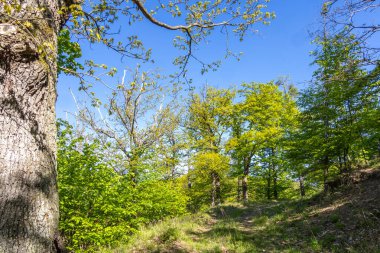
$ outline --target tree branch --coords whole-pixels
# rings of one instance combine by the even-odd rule
[[[132,0],[137,6],[141,12],[144,16],[146,18],[151,22],[156,25],[169,30],[181,30],[190,31],[191,27],[206,28],[212,28],[212,27],[228,25],[231,20],[218,23],[202,24],[197,22],[184,26],[186,25],[177,25],[175,26],[169,25],[158,20],[153,17],[140,1],[141,0]]]

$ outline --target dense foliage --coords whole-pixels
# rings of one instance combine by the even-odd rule
[[[187,101],[188,111],[180,117],[184,110],[167,110],[159,126],[155,123],[142,133],[156,133],[147,139],[151,142],[140,142],[127,127],[122,136],[131,136],[136,145],[123,150],[121,144],[125,140],[114,138],[101,138],[105,134],[91,122],[93,133],[80,136],[66,123],[60,123],[58,164],[59,174],[59,188],[61,203],[61,219],[60,228],[70,250],[89,250],[106,245],[113,245],[129,238],[141,225],[218,205],[226,201],[272,199],[292,199],[313,194],[322,189],[327,191],[333,180],[352,171],[355,166],[362,165],[379,156],[379,81],[375,78],[377,69],[367,70],[360,67],[356,56],[360,48],[352,41],[353,37],[343,37],[339,35],[328,41],[318,41],[321,49],[316,55],[315,63],[319,66],[315,73],[313,85],[301,93],[297,100],[297,92],[292,86],[282,82],[258,83],[244,83],[239,90],[217,89],[209,86],[199,93],[193,93]],[[137,106],[145,108],[151,105],[149,99]],[[115,102],[113,109],[117,112],[123,107],[117,107]],[[135,156],[129,156],[125,150],[130,150]],[[130,157],[139,163],[129,162]],[[151,106],[148,116],[155,107]],[[124,120],[119,113],[118,120]],[[146,146],[140,149],[137,144]]]
[[[103,105],[94,92],[89,94],[96,108],[82,108],[79,113],[80,124],[89,131],[76,131],[66,123],[60,122],[58,163],[61,212],[60,228],[70,251],[93,250],[100,246],[112,246],[129,238],[140,226],[174,216],[218,206],[224,202],[270,200],[302,198],[323,191],[328,192],[357,168],[361,167],[380,157],[380,64],[375,55],[371,55],[372,65],[367,64],[367,58],[363,57],[366,45],[347,29],[338,29],[336,33],[319,36],[315,41],[316,49],[313,55],[316,68],[309,87],[299,92],[290,84],[283,80],[265,83],[247,82],[233,89],[219,89],[211,86],[190,90],[190,94],[181,93],[177,86],[173,88],[160,85],[155,76],[137,70],[129,82],[124,80],[113,89],[112,95]],[[71,45],[73,51],[79,53],[75,45]],[[81,68],[73,63],[69,68]]]
[[[77,252],[83,250],[90,250],[102,245],[113,245],[125,240],[143,224],[155,222],[164,218],[180,215],[186,213],[187,198],[182,188],[174,181],[164,181],[156,179],[149,179],[136,186],[132,185],[125,176],[119,174],[103,160],[102,148],[97,141],[89,142],[80,137],[78,138],[73,135],[72,128],[66,124],[61,124],[59,134],[59,147],[58,160],[60,207],[61,212],[60,221],[60,230],[66,241],[67,249]]]

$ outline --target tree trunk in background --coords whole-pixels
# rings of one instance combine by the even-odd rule
[[[279,199],[278,198],[278,189],[277,181],[278,177],[277,179],[277,174],[278,173],[274,172],[273,179],[273,195],[275,200]]]
[[[305,189],[304,182],[304,178],[303,176],[299,176],[300,193],[300,194],[302,198],[305,196]]]
[[[237,201],[239,201],[243,198],[241,198],[241,192],[242,194],[241,189],[241,184],[242,180],[241,182],[241,177],[238,177],[237,186]]]
[[[277,174],[277,163],[276,165],[275,160],[272,160],[271,163],[272,170],[273,186],[273,196],[276,201],[278,199],[278,195]],[[275,150],[276,149],[272,147],[271,150],[271,156],[274,158],[276,154]]]
[[[343,174],[343,163],[341,154],[339,152],[338,158],[339,164],[339,168],[338,166],[339,170],[339,174]]]
[[[269,168],[269,173],[267,179],[267,199],[270,200],[271,198],[271,175],[270,170]]]
[[[242,181],[242,194],[243,200],[244,202],[248,202],[248,183],[249,167],[249,163],[245,163],[247,164],[244,164],[244,169]]]
[[[329,161],[329,157],[326,155],[325,154],[323,161],[323,176],[324,192],[327,193],[328,191],[328,186],[327,181],[328,175]]]
[[[57,35],[62,23],[61,17],[57,14],[62,4],[59,0],[27,0],[20,2],[21,10],[10,14],[11,18],[5,13],[4,3],[0,3],[0,252],[41,253],[58,251],[55,239],[58,233],[58,197],[56,177],[56,124],[55,113],[57,66]],[[27,28],[18,25],[27,19],[32,24]],[[50,45],[44,48],[40,45]],[[14,22],[17,18],[21,22]]]
[[[187,185],[188,189],[191,189],[192,187],[192,183],[189,176],[187,176]]]
[[[221,186],[220,177],[218,173],[215,173],[216,181],[216,203],[218,206],[222,203],[221,194]]]
[[[211,206],[213,207],[217,206],[221,204],[221,194],[220,181],[220,177],[218,173],[214,171],[214,172],[211,173],[212,179],[212,196]]]
[[[130,167],[129,170],[130,170],[127,175],[129,181],[132,187],[135,188],[137,186],[138,182],[138,172],[139,174],[138,170],[132,167]]]
[[[211,198],[211,207],[215,207],[216,197],[216,179],[214,175],[214,172],[211,173],[212,179],[212,183]]]

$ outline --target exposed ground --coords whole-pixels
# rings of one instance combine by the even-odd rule
[[[213,252],[342,252],[380,252],[380,169],[366,169],[356,173],[350,177],[349,184],[335,189],[333,193],[317,196],[308,200],[259,203],[253,203],[245,206],[240,204],[230,204],[206,213],[173,219],[142,230],[139,234],[134,237],[129,244],[120,247],[109,252]]]

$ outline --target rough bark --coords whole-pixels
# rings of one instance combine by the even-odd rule
[[[55,238],[58,233],[58,197],[56,177],[56,133],[55,118],[56,84],[57,68],[56,63],[57,35],[63,21],[57,14],[63,3],[57,0],[28,0],[20,2],[22,8],[18,11],[14,10],[9,14],[5,12],[4,4],[0,4],[0,218],[0,252],[57,252]],[[25,20],[32,24],[25,27]]]

